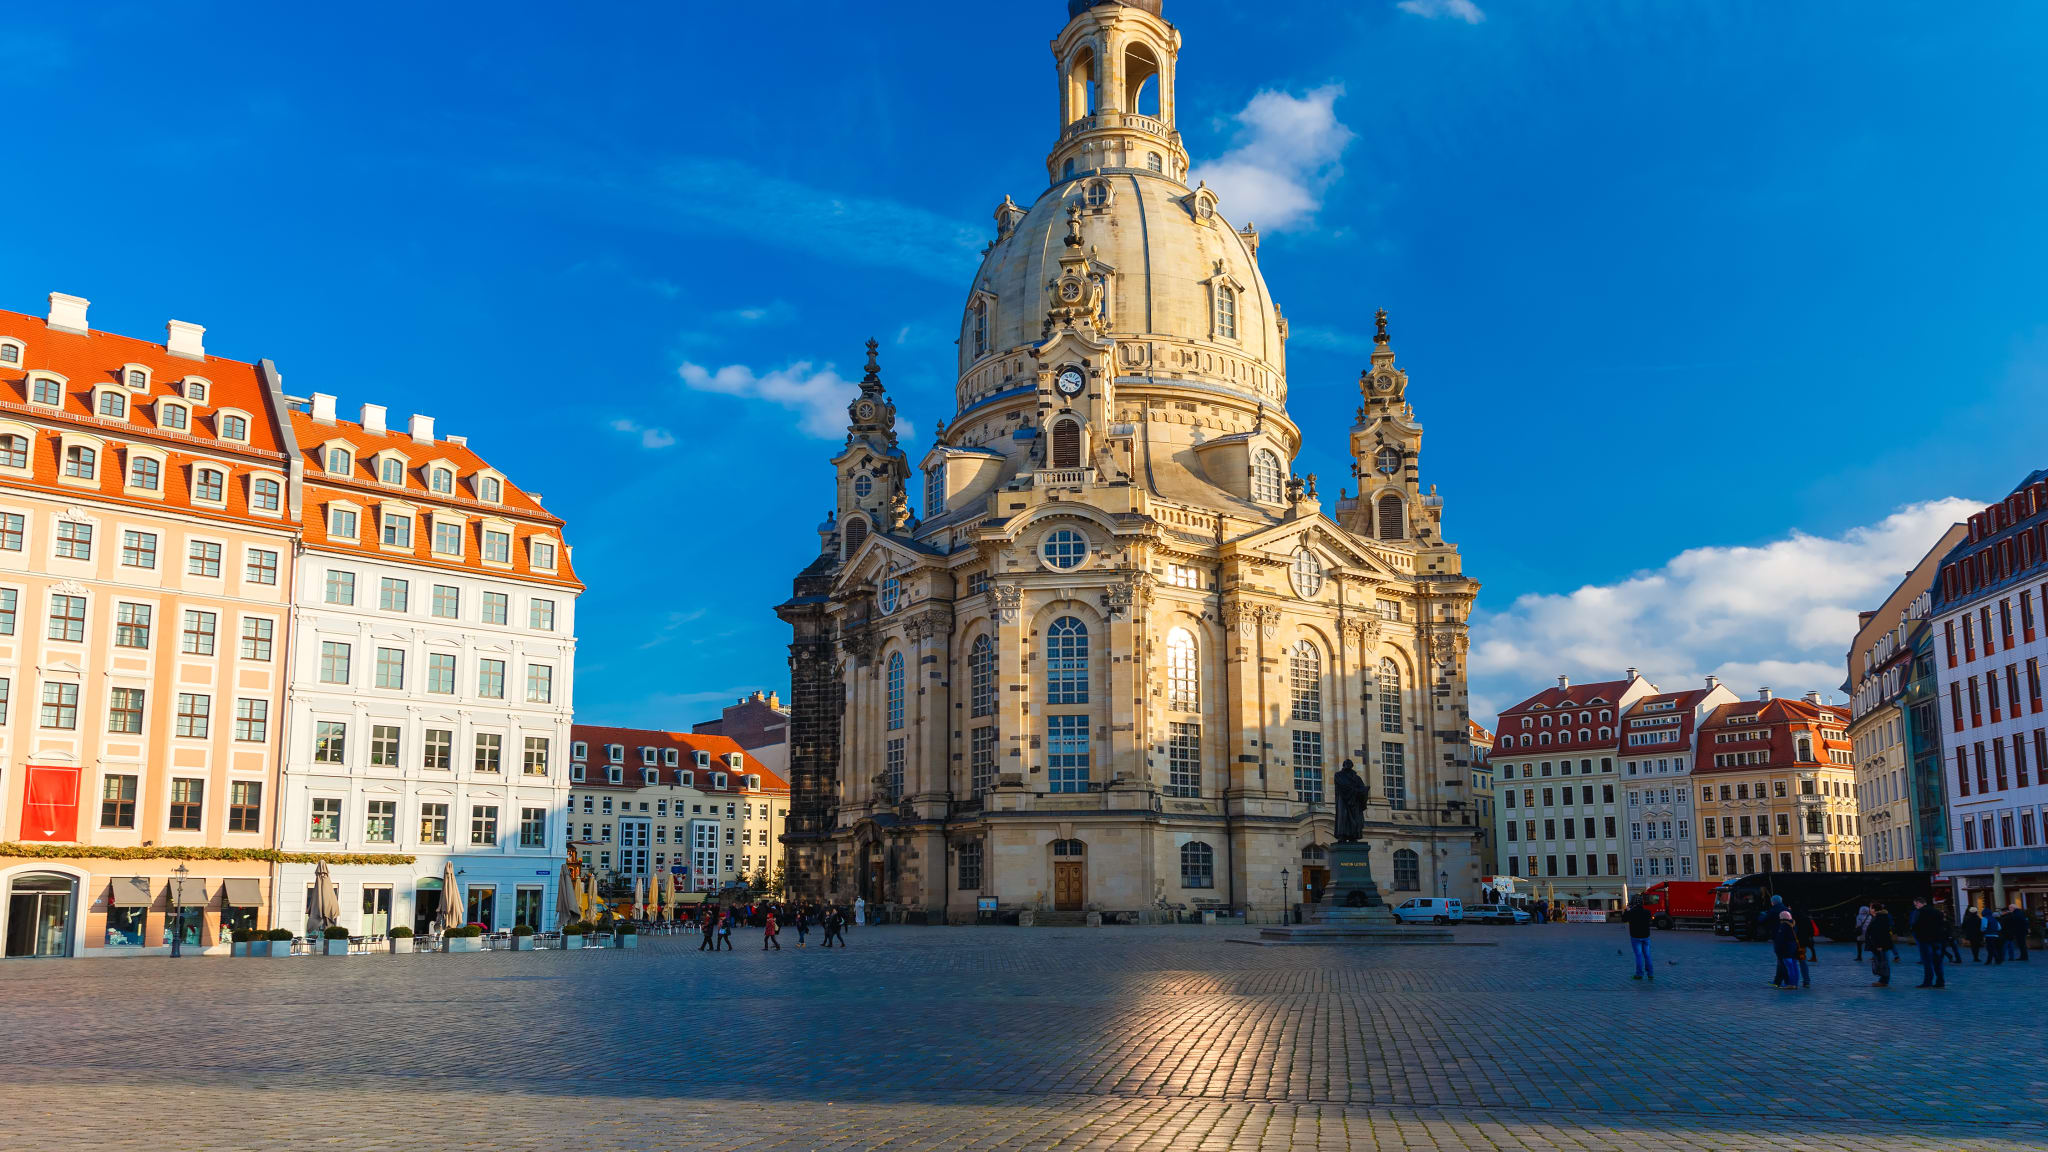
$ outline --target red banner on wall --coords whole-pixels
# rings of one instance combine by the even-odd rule
[[[77,840],[79,767],[28,765],[25,778],[25,800],[19,837],[24,841],[47,841],[64,842]]]

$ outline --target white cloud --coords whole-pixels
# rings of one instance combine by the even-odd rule
[[[1214,161],[1199,166],[1190,178],[1205,182],[1217,192],[1224,215],[1240,223],[1256,223],[1262,230],[1277,231],[1307,223],[1321,204],[1322,194],[1341,173],[1338,161],[1355,134],[1335,117],[1334,101],[1344,94],[1342,85],[1329,85],[1298,96],[1271,90],[1259,91],[1235,117],[1239,126],[1234,147]]]
[[[811,362],[801,361],[762,375],[743,365],[730,365],[713,370],[694,363],[684,363],[677,371],[685,386],[692,390],[768,401],[798,414],[798,427],[806,434],[820,439],[835,440],[845,437],[847,422],[846,408],[858,392],[858,382],[840,376],[831,364],[816,368]],[[907,437],[912,433],[908,423],[899,419],[896,426],[900,436]]]
[[[675,436],[666,428],[644,426],[630,419],[620,418],[612,421],[610,425],[613,430],[637,436],[642,448],[656,450],[672,446],[676,441]]]
[[[1428,19],[1447,18],[1474,25],[1485,21],[1485,15],[1472,0],[1399,0],[1396,6],[1399,10]]]
[[[1523,595],[1504,611],[1475,613],[1471,665],[1474,718],[1490,725],[1498,709],[1519,701],[1565,674],[1577,681],[1617,679],[1632,665],[1668,691],[1699,685],[1706,674],[1716,674],[1740,695],[1768,685],[1781,695],[1839,692],[1859,612],[1874,609],[1952,524],[1981,509],[1977,501],[1949,498],[1904,507],[1879,522],[1829,538],[1798,533],[1757,546],[1695,548],[1617,583],[1585,586],[1568,593]]]

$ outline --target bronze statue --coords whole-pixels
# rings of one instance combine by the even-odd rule
[[[1340,843],[1361,841],[1364,831],[1367,786],[1355,769],[1351,760],[1345,759],[1334,781],[1335,811],[1335,840]]]

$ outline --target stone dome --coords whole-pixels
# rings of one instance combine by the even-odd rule
[[[1162,0],[1068,0],[1068,13],[1070,20],[1093,8],[1106,5],[1121,5],[1140,9],[1154,16],[1163,18],[1162,7]]]
[[[1273,408],[1285,405],[1284,325],[1258,267],[1255,235],[1242,234],[1223,220],[1213,193],[1148,170],[1124,168],[1089,172],[1058,183],[1024,211],[1007,202],[997,213],[999,238],[986,253],[968,297],[961,335],[959,403],[963,408],[1014,383],[1015,353],[1041,342],[1061,259],[1076,250],[1067,243],[1076,226],[1092,273],[1103,281],[1109,336],[1118,342],[1116,376],[1121,381],[1177,381]]]

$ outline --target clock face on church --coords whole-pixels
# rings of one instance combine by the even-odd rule
[[[1083,374],[1078,368],[1068,367],[1061,370],[1056,379],[1056,387],[1061,394],[1068,397],[1076,396],[1082,391],[1085,383]]]

